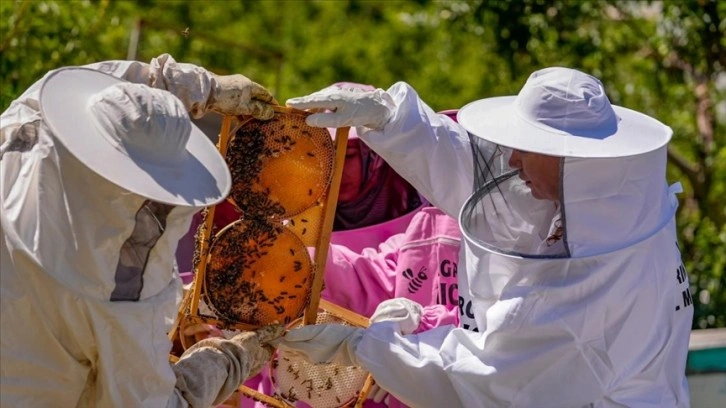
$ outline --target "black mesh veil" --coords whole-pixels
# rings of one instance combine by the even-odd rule
[[[562,236],[560,206],[552,201],[535,199],[522,179],[518,177],[520,171],[509,166],[508,162],[513,150],[509,148],[494,144],[476,136],[469,134],[470,143],[472,150],[474,174],[473,193],[464,205],[460,221],[463,232],[480,245],[496,252],[518,256],[539,258],[562,257],[568,256],[567,249]]]
[[[471,197],[466,203],[463,210],[463,218],[469,220],[475,221],[472,214],[475,214],[477,206],[483,206],[482,201],[487,198],[492,190],[498,190],[500,182],[509,178],[517,175],[518,171],[509,167],[507,163],[509,157],[511,153],[506,149],[477,137],[469,133],[469,139],[472,150],[474,175],[474,183]]]

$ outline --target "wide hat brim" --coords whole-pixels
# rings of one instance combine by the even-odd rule
[[[617,129],[609,134],[594,135],[579,135],[560,131],[538,123],[525,120],[517,112],[515,103],[516,95],[483,99],[472,102],[461,108],[457,115],[457,121],[471,134],[496,144],[519,150],[561,157],[603,158],[610,157],[622,157],[643,154],[657,149],[667,144],[673,134],[671,128],[644,114],[618,106],[611,106],[618,118]]]
[[[199,128],[192,124],[191,133],[184,154],[173,165],[153,161],[148,158],[134,157],[117,149],[99,133],[88,110],[88,103],[92,96],[105,88],[124,81],[110,75],[89,69],[73,67],[57,70],[48,76],[40,90],[40,106],[43,117],[55,137],[70,153],[91,170],[113,183],[133,193],[155,201],[176,206],[201,207],[215,204],[227,197],[231,187],[231,176],[226,163],[214,145]]]

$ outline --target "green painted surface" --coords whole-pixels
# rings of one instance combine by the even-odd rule
[[[687,363],[687,369],[688,373],[717,372],[726,372],[726,347],[718,347],[699,350],[693,350],[689,351]]]

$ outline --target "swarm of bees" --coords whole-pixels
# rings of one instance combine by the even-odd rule
[[[237,130],[229,142],[225,157],[231,172],[233,185],[228,199],[241,214],[241,218],[218,232],[212,240],[207,261],[204,284],[206,302],[218,317],[227,321],[259,326],[277,322],[286,324],[301,316],[309,299],[313,281],[314,268],[307,248],[312,242],[300,238],[319,231],[321,221],[320,200],[327,190],[332,177],[333,147],[328,130],[308,127],[302,114],[278,114],[270,121],[252,120]]]
[[[287,324],[301,314],[307,302],[312,283],[313,267],[306,248],[297,236],[280,224],[257,221],[239,220],[219,232],[212,246],[205,281],[207,302],[218,316],[227,320],[257,326],[278,322]]]
[[[283,116],[279,115],[268,121],[252,121],[238,131],[230,142],[226,157],[231,172],[233,185],[230,195],[230,200],[246,218],[264,218],[278,221],[292,217],[314,206],[326,191],[332,178],[333,156],[332,141],[329,134],[325,129],[308,127],[305,123],[303,115],[289,114]]]

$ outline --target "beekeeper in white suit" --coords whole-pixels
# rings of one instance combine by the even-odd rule
[[[271,348],[265,343],[281,334],[278,326],[241,334],[230,340],[208,338],[189,349],[173,367],[169,362],[170,342],[167,337],[181,294],[181,282],[173,263],[178,239],[188,230],[193,212],[223,200],[230,190],[231,178],[225,163],[213,144],[191,123],[187,111],[198,117],[209,111],[271,118],[273,98],[266,89],[241,75],[217,76],[196,65],[177,63],[167,54],[146,63],[114,60],[79,68],[66,68],[50,72],[10,105],[0,118],[1,261],[0,310],[0,364],[1,380],[0,405],[4,407],[187,407],[205,407],[224,401],[248,375],[254,374],[270,358]]]
[[[379,385],[413,407],[689,407],[685,363],[693,310],[685,271],[677,245],[674,218],[677,186],[669,187],[665,181],[666,147],[673,131],[651,117],[610,103],[599,80],[574,69],[548,68],[533,73],[518,95],[478,100],[461,108],[457,123],[433,112],[407,83],[397,83],[387,90],[360,93],[332,88],[286,102],[294,108],[328,108],[329,112],[309,116],[308,124],[327,127],[355,125],[361,138],[438,207],[458,218],[465,238],[459,263],[460,327],[441,327],[412,336],[422,309],[411,301],[395,299],[382,303],[376,314],[395,320],[376,323],[365,329],[336,326],[308,326],[288,333],[279,344],[312,360],[360,365],[370,371]]]

